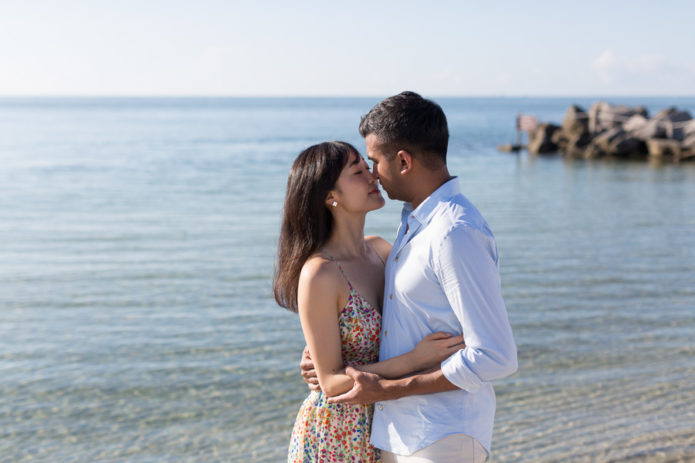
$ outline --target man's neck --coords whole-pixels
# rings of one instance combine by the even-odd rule
[[[415,189],[413,197],[410,202],[414,210],[415,209],[436,190],[453,178],[449,173],[447,168],[445,165],[443,168],[435,171],[429,171],[423,172],[421,176],[415,182]]]

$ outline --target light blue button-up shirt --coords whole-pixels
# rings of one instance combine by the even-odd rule
[[[441,363],[443,375],[461,389],[433,394],[408,396],[397,400],[378,402],[375,407],[371,440],[376,447],[401,455],[409,455],[451,434],[464,433],[478,440],[490,452],[495,408],[495,394],[490,381],[510,375],[517,369],[517,351],[501,293],[496,242],[488,225],[477,209],[460,192],[458,179],[454,178],[442,185],[414,210],[408,202],[404,205],[401,223],[395,243],[387,261],[380,352],[380,359],[385,360],[410,351],[426,335],[439,331],[463,335],[467,346]]]

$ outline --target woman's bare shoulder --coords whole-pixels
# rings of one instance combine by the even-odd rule
[[[300,317],[302,313],[309,314],[316,314],[325,313],[325,310],[331,310],[335,311],[338,301],[341,296],[341,289],[342,277],[336,264],[330,260],[320,255],[314,255],[309,258],[303,266],[300,274],[298,288],[298,306]]]
[[[337,289],[340,275],[337,265],[325,257],[319,254],[315,254],[307,259],[302,268],[299,280],[299,286],[305,290],[314,288]]]
[[[392,245],[387,241],[377,235],[368,235],[370,236],[365,236],[365,240],[379,255],[384,262],[386,261],[391,251]]]

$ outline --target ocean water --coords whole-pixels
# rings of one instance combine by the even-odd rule
[[[380,98],[288,99],[160,98],[108,99],[0,98],[0,462],[179,462],[196,461],[277,462],[284,460],[294,416],[306,392],[297,364],[304,344],[297,317],[275,305],[270,288],[286,176],[292,160],[306,145],[341,138],[363,149],[356,123]],[[504,295],[519,350],[519,372],[496,384],[498,403],[492,455],[495,462],[695,461],[695,165],[569,161],[559,158],[497,153],[496,145],[514,141],[514,116],[520,111],[557,123],[572,102],[589,106],[593,98],[507,98],[439,99],[450,123],[449,171],[460,177],[463,191],[485,215],[498,240]],[[368,217],[367,231],[394,239],[401,205],[393,202]],[[673,105],[695,112],[695,98],[611,98],[611,102],[646,105],[652,112]]]

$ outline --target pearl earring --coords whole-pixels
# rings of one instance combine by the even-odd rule
[[[333,201],[332,206],[335,207],[338,205],[337,201]]]

